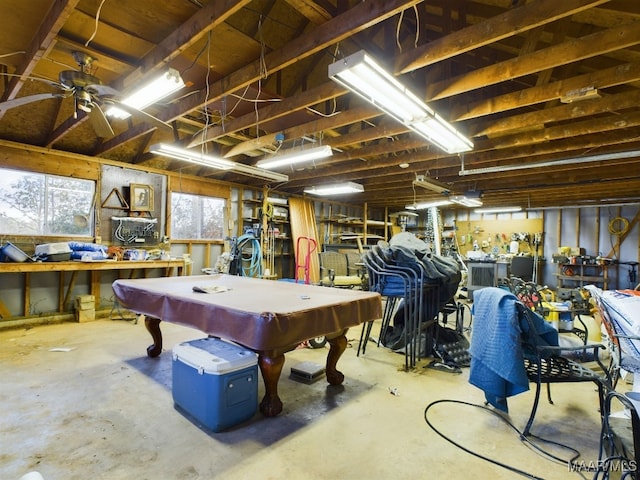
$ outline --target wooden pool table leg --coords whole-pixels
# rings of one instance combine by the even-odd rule
[[[160,328],[160,324],[161,320],[157,318],[145,316],[145,326],[148,331],[151,335],[153,340],[153,344],[147,347],[147,355],[152,358],[159,356],[162,350],[163,341],[162,338],[162,334]]]
[[[346,349],[348,344],[346,336],[347,328],[334,336],[327,336],[327,340],[330,345],[330,349],[326,361],[326,377],[329,384],[334,385],[338,385],[342,384],[344,380],[344,376],[336,367],[338,361]]]
[[[276,416],[281,413],[283,406],[282,402],[279,397],[277,389],[278,381],[282,371],[285,362],[285,358],[284,354],[279,354],[271,356],[260,353],[258,358],[258,362],[262,375],[265,386],[265,394],[260,404],[260,410],[263,415],[267,417],[271,417]]]

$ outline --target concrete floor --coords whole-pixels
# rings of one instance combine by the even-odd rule
[[[171,392],[171,348],[174,344],[203,336],[199,331],[163,323],[165,353],[153,360],[144,355],[150,338],[143,325],[128,321],[104,319],[86,323],[69,323],[0,332],[0,479],[17,480],[29,471],[39,471],[46,480],[127,479],[427,479],[472,478],[513,479],[519,475],[483,460],[444,440],[425,421],[425,408],[434,401],[446,400],[428,409],[431,424],[462,447],[538,477],[548,479],[591,478],[591,474],[569,473],[566,462],[553,461],[521,442],[517,433],[497,415],[477,407],[447,401],[452,400],[482,405],[483,393],[468,383],[468,368],[458,375],[419,366],[415,371],[402,372],[403,357],[370,343],[365,356],[356,357],[360,329],[352,329],[347,336],[353,341],[338,364],[346,379],[342,387],[329,387],[323,380],[310,385],[288,379],[290,366],[304,360],[323,364],[327,350],[300,349],[288,354],[279,387],[285,410],[277,418],[264,418],[258,413],[251,420],[220,434],[199,427],[174,408]],[[585,462],[596,462],[600,427],[595,387],[591,384],[558,385],[553,388],[555,406],[542,401],[533,433],[573,446]],[[522,429],[530,411],[533,393],[528,391],[509,400],[510,419],[516,428]],[[555,451],[565,459],[569,453]]]

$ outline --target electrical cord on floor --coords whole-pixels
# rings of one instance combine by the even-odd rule
[[[459,444],[435,428],[433,424],[429,421],[428,414],[429,409],[434,406],[441,403],[456,403],[482,409],[498,417],[518,434],[521,441],[534,450],[557,462],[561,462],[567,465],[574,465],[575,461],[581,454],[575,449],[566,445],[529,434],[530,436],[546,443],[549,443],[566,449],[574,453],[574,456],[568,460],[562,459],[544,450],[530,441],[528,437],[523,435],[514,425],[501,414],[486,406],[480,405],[458,400],[443,399],[432,402],[425,408],[424,415],[425,422],[435,432],[444,439],[467,453],[522,476],[535,480],[544,480],[544,479],[527,472],[485,456],[471,450]],[[584,478],[579,468],[575,470]]]

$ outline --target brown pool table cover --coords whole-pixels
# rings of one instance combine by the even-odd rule
[[[135,312],[157,318],[163,321],[193,327],[211,335],[229,339],[256,351],[268,351],[294,345],[308,339],[337,332],[363,323],[381,318],[381,296],[377,293],[318,286],[221,274],[211,275],[116,280],[113,284],[113,290],[120,305]],[[229,290],[213,293],[193,292],[194,286],[212,289]]]

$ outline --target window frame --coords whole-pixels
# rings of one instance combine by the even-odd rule
[[[182,191],[170,191],[170,198],[171,212],[168,221],[170,229],[172,241],[177,242],[219,241],[223,241],[226,237],[225,228],[226,222],[228,218],[228,205],[229,199],[225,197],[207,195]],[[176,235],[176,225],[174,224],[175,214],[180,203],[180,199],[175,196],[182,196],[198,202],[197,206],[189,211],[196,213],[196,217],[192,217],[192,223],[197,229],[197,236],[193,236],[185,237]],[[206,226],[207,222],[203,215],[206,209],[204,203],[207,201],[216,201],[220,203],[219,208],[222,216],[217,225],[220,229],[220,236],[212,237],[203,236],[203,230]]]
[[[0,235],[6,236],[57,237],[67,237],[78,238],[93,237],[95,233],[95,199],[97,188],[97,181],[90,179],[71,177],[49,173],[0,166],[0,174],[5,178],[16,177],[15,183],[30,178],[37,179],[41,190],[34,200],[38,207],[35,212],[29,212],[16,206],[0,201],[0,214],[6,215],[8,227],[20,221],[14,215],[22,215],[26,217],[31,213],[33,218],[33,228],[26,232],[23,224],[14,230],[4,229],[4,222],[0,222]],[[57,215],[61,210],[55,204],[60,199],[55,190],[67,190],[78,196],[84,196],[86,201],[79,204],[87,207],[87,211],[76,209],[71,220],[66,224],[60,224],[58,228],[72,226],[72,230],[55,230]],[[20,190],[15,188],[15,184],[8,183],[12,190],[0,189],[0,193],[4,195],[18,194]],[[84,185],[88,189],[76,188],[67,188],[71,184]],[[79,202],[75,201],[70,204],[77,206]]]

